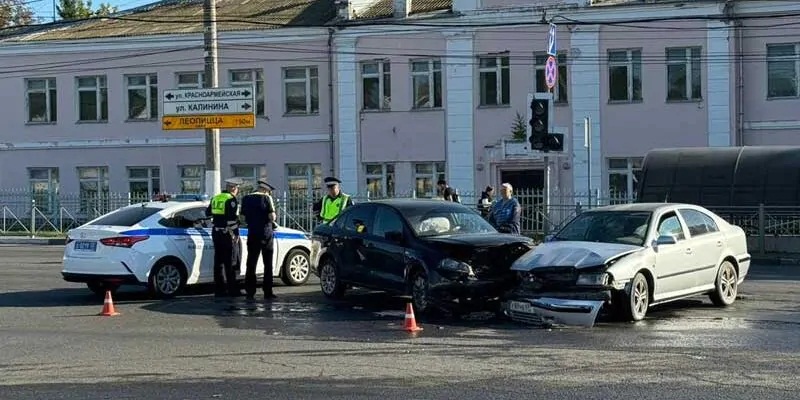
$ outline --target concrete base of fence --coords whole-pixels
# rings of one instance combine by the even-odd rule
[[[763,256],[753,256],[752,260],[752,264],[767,265],[776,265],[787,266],[800,267],[800,254],[784,254],[768,255],[770,254]]]
[[[43,238],[17,237],[8,237],[0,236],[0,244],[21,245],[65,245],[65,238]]]

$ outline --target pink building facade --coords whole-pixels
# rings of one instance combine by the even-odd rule
[[[222,131],[222,177],[267,178],[280,190],[300,195],[320,186],[321,178],[332,173],[341,178],[347,193],[432,196],[436,179],[444,178],[468,200],[485,186],[507,181],[524,188],[541,188],[554,193],[634,192],[642,157],[653,147],[800,144],[800,27],[790,24],[800,16],[800,4],[782,1],[694,1],[690,2],[562,1],[458,0],[355,1],[318,22],[319,27],[287,27],[269,30],[227,31],[220,34],[220,86],[256,84],[260,98],[256,128]],[[203,131],[162,131],[160,95],[164,89],[201,86],[202,36],[198,32],[71,39],[70,30],[87,31],[78,25],[58,29],[60,37],[47,30],[6,39],[0,47],[0,90],[5,94],[0,116],[6,122],[0,134],[0,185],[5,188],[48,188],[71,193],[94,190],[112,192],[203,192]],[[528,93],[547,92],[543,79],[547,26],[542,19],[558,24],[559,82],[554,92],[554,131],[566,135],[564,153],[549,153],[549,180],[544,155],[528,152],[527,143],[512,139],[517,114],[526,122]],[[590,118],[590,150],[584,147],[584,120]]]

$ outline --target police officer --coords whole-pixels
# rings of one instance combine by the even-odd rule
[[[236,196],[239,192],[240,181],[233,179],[225,181],[226,189],[212,198],[206,212],[206,216],[211,216],[213,225],[212,236],[214,247],[214,268],[215,296],[220,297],[227,296],[236,297],[243,295],[238,288],[237,282],[241,248],[239,237],[239,225],[237,213],[239,204]]]
[[[347,207],[354,205],[352,198],[348,195],[342,192],[340,188],[341,181],[334,177],[326,177],[324,181],[328,189],[328,194],[318,201],[313,208],[314,212],[318,212],[317,218],[325,223],[329,223],[334,219]]]
[[[247,247],[248,253],[246,261],[245,284],[245,290],[248,301],[254,299],[256,291],[256,267],[260,255],[264,265],[264,272],[262,286],[265,300],[277,298],[273,293],[273,276],[274,230],[277,226],[276,221],[276,211],[271,193],[275,188],[263,180],[259,180],[257,191],[242,198],[241,213],[245,219],[248,228]]]

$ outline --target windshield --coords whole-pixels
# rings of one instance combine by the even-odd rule
[[[553,239],[565,241],[579,241],[626,244],[641,246],[645,243],[646,235],[652,213],[646,212],[614,211],[600,211],[598,212],[587,212],[579,215],[564,227]]]
[[[475,212],[468,209],[461,210],[450,207],[438,209],[421,209],[405,213],[405,217],[417,236],[423,237],[483,233],[496,233],[497,231],[488,222]]]

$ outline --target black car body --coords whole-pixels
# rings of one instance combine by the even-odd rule
[[[410,295],[416,311],[422,313],[434,308],[460,313],[490,306],[518,284],[517,274],[510,270],[512,263],[520,256],[534,247],[533,240],[524,236],[499,233],[474,210],[458,203],[435,200],[409,199],[392,199],[362,203],[346,208],[339,217],[329,224],[322,224],[314,230],[312,237],[311,269],[319,277],[322,291],[327,297],[340,298],[348,287],[361,287],[404,295]]]

